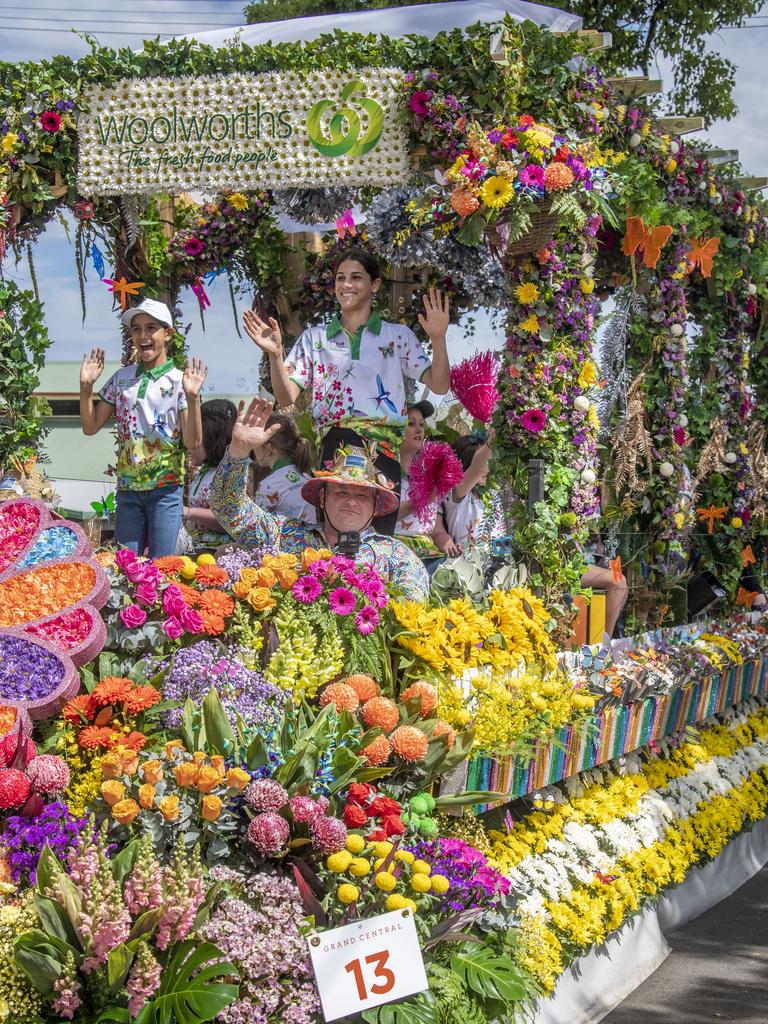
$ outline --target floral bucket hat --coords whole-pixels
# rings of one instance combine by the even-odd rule
[[[369,454],[364,448],[347,446],[338,449],[332,466],[329,470],[318,470],[313,472],[313,478],[304,483],[301,490],[302,497],[309,503],[320,508],[320,495],[326,483],[331,482],[374,489],[376,493],[374,516],[386,515],[396,510],[399,505],[399,499],[394,490],[394,484],[377,471]]]

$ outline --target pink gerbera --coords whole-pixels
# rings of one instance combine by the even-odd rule
[[[376,608],[370,605],[366,605],[359,611],[355,617],[355,622],[358,633],[365,636],[373,632],[379,624],[379,614]]]
[[[425,117],[429,110],[429,102],[432,96],[431,91],[415,91],[411,96],[409,102],[409,109],[419,117]]]
[[[200,255],[202,252],[204,247],[202,242],[197,237],[191,237],[184,243],[183,247],[186,254],[193,257]]]
[[[55,111],[45,111],[40,116],[41,127],[46,131],[52,133],[59,131],[61,124],[61,118]]]
[[[532,185],[544,187],[545,182],[545,173],[543,167],[535,165],[528,165],[519,173],[519,180],[522,185]]]
[[[356,602],[355,595],[347,588],[339,587],[330,592],[329,599],[329,605],[332,611],[341,616],[349,615],[355,610]]]
[[[544,410],[538,409],[527,410],[522,415],[521,420],[523,427],[531,433],[537,433],[544,429],[547,422],[547,418]]]
[[[323,589],[322,585],[314,576],[305,576],[296,581],[292,588],[292,592],[297,601],[303,604],[309,604],[314,602],[320,595]]]

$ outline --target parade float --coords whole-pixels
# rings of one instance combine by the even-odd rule
[[[457,314],[493,305],[507,317],[505,350],[454,375],[454,392],[472,416],[496,426],[496,480],[507,513],[508,558],[527,567],[526,586],[471,585],[458,573],[423,606],[390,589],[375,571],[330,551],[237,550],[145,561],[124,550],[94,550],[80,528],[11,486],[0,510],[0,821],[0,1018],[16,1022],[309,1022],[347,1018],[375,1023],[597,1020],[665,956],[664,928],[688,914],[696,886],[717,900],[764,860],[768,787],[767,638],[742,571],[761,579],[766,547],[765,359],[755,358],[763,343],[768,235],[765,205],[735,164],[690,135],[698,121],[657,117],[642,80],[606,81],[592,33],[551,32],[542,24],[511,19],[417,36],[343,33],[298,42],[214,47],[192,40],[0,68],[2,247],[34,265],[33,244],[49,220],[66,209],[78,219],[73,247],[82,303],[160,294],[174,303],[185,284],[205,311],[207,274],[302,323],[319,314],[338,241],[354,231],[388,264],[391,302],[402,299],[402,271],[449,286]],[[3,409],[2,468],[20,481],[43,439],[29,398],[45,354],[44,281],[31,296],[3,279],[0,351],[14,371]],[[600,596],[581,593],[584,543],[599,520],[613,564],[631,583],[627,639],[601,645]],[[684,594],[694,565],[718,578],[726,598],[717,617],[690,622]],[[306,226],[336,221],[336,231],[308,252],[276,225],[280,210]],[[615,306],[598,354],[595,343],[602,300]]]

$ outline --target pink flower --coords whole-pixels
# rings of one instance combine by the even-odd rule
[[[315,817],[324,815],[324,809],[309,796],[296,795],[290,799],[290,810],[296,823],[307,823],[312,821]]]
[[[146,612],[137,604],[131,604],[120,610],[119,615],[124,626],[128,629],[136,628],[141,626],[146,622],[147,616]]]
[[[185,630],[177,617],[171,615],[162,625],[162,627],[167,636],[172,640],[179,639]]]
[[[311,575],[321,579],[327,576],[331,569],[330,562],[325,560],[318,560],[310,565],[308,572]]]
[[[39,793],[48,794],[65,790],[70,784],[70,772],[66,762],[56,755],[44,754],[36,757],[28,764],[26,772],[34,790]]]
[[[676,427],[673,431],[673,437],[676,444],[683,446],[686,444],[686,430],[682,427]]]
[[[344,849],[347,837],[347,828],[343,821],[333,817],[319,816],[314,818],[310,824],[310,835],[313,846],[322,854],[331,854]]]
[[[452,489],[463,480],[463,471],[461,463],[447,442],[427,441],[412,461],[410,469],[408,495],[417,517],[424,522],[429,516],[431,506],[443,500]]]
[[[137,587],[135,591],[135,599],[142,604],[150,607],[157,600],[158,592],[156,587],[146,581],[142,581]]]
[[[127,578],[134,583],[142,581],[144,578],[144,568],[141,562],[136,560],[126,565],[123,570]]]
[[[531,185],[544,187],[545,179],[545,173],[543,167],[536,165],[528,165],[519,173],[519,180],[522,185]]]
[[[245,791],[245,800],[253,810],[260,812],[278,811],[288,800],[288,792],[276,780],[270,778],[251,781]]]
[[[138,559],[134,552],[127,548],[118,550],[115,556],[115,563],[121,571],[125,571],[126,567],[132,566],[137,563]]]
[[[195,610],[184,604],[178,614],[178,619],[184,630],[189,633],[196,634],[203,632],[204,626],[204,622],[202,616]]]
[[[483,352],[463,361],[452,368],[450,379],[451,391],[473,417],[484,423],[489,423],[500,396],[495,383],[498,376],[499,366],[496,356],[493,352]]]
[[[420,90],[413,93],[409,100],[409,109],[418,117],[425,117],[429,111],[429,102],[432,96],[432,92]]]
[[[292,592],[297,601],[304,604],[309,604],[314,602],[321,594],[323,590],[322,584],[318,580],[312,576],[304,576],[295,583],[292,588]]]
[[[184,243],[183,247],[186,254],[193,257],[200,255],[202,252],[204,247],[202,242],[197,237],[191,237]]]
[[[544,410],[538,409],[527,410],[522,415],[521,420],[522,426],[531,433],[537,433],[544,429],[547,422],[547,418]]]
[[[356,605],[356,599],[354,594],[348,588],[338,587],[331,591],[329,598],[329,605],[332,611],[339,616],[343,616],[351,614],[354,610]]]
[[[267,812],[257,815],[251,822],[247,831],[247,839],[257,850],[261,854],[265,856],[277,854],[289,839],[290,830],[288,822],[275,812]]]
[[[40,116],[41,126],[45,132],[55,133],[61,128],[61,117],[56,112],[50,111],[45,111]]]
[[[355,622],[358,633],[362,635],[368,635],[374,631],[379,623],[379,614],[376,608],[370,605],[366,605],[359,611],[355,617]]]
[[[180,616],[182,612],[187,606],[182,595],[180,590],[174,585],[170,585],[164,590],[162,603],[165,614]]]

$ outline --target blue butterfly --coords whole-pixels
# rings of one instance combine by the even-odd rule
[[[386,346],[378,346],[378,349],[382,356],[386,359],[394,356],[394,339]]]
[[[91,245],[91,256],[94,268],[102,281],[105,275],[105,266],[103,254],[94,241]]]
[[[167,439],[171,439],[171,434],[168,429],[165,422],[165,417],[156,411],[154,420],[153,429],[162,436]]]
[[[165,389],[161,384],[160,386],[160,394],[162,398],[168,398],[172,397],[173,393],[173,385]]]
[[[376,381],[378,392],[378,396],[372,396],[372,400],[376,400],[377,410],[383,401],[385,405],[396,417],[398,414],[398,410],[394,403],[390,399],[391,392],[384,389],[384,387],[381,376],[377,374]]]

